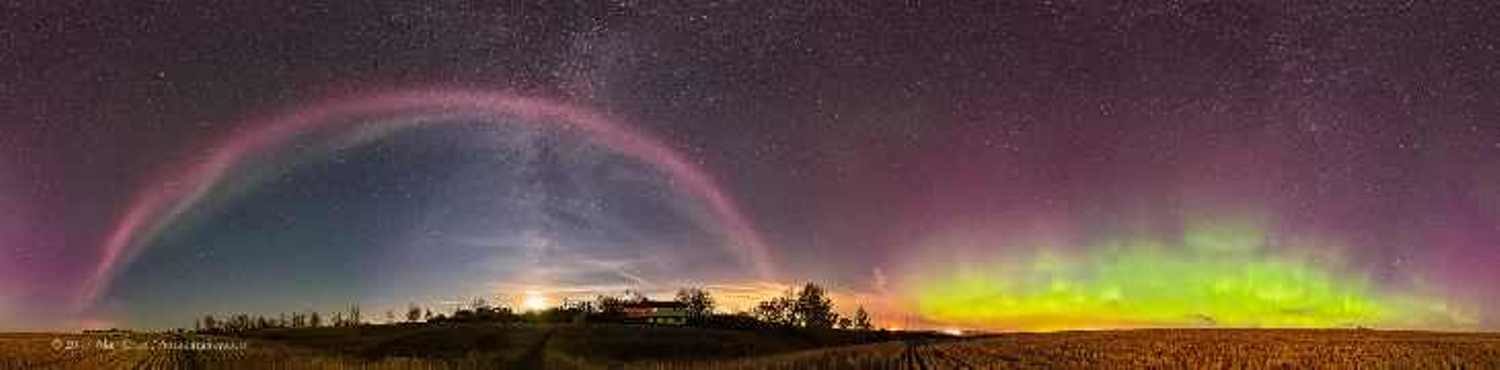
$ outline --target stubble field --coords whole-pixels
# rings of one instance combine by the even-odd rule
[[[428,328],[417,337],[386,333],[391,339],[318,337],[317,343],[360,343],[367,348],[402,348],[388,353],[353,353],[307,342],[156,334],[0,334],[0,368],[7,369],[443,369],[518,368],[580,369],[1097,369],[1101,368],[1214,369],[1500,369],[1500,334],[1346,330],[1289,330],[1257,329],[1088,331],[1032,334],[1007,334],[980,338],[911,340],[743,356],[721,355],[695,356],[681,352],[680,338],[667,338],[643,326],[637,331],[654,334],[634,337],[630,328],[614,328],[606,331],[564,327],[541,330],[508,328],[485,333],[511,333],[503,340],[470,341],[453,348],[405,343],[440,333]],[[622,357],[610,348],[598,348],[598,343],[631,343],[632,348],[648,348],[654,340],[669,340],[680,349],[671,355]],[[595,339],[602,331],[621,338],[614,340]],[[701,338],[725,338],[722,333],[704,333]],[[590,347],[569,344],[589,339]],[[689,328],[676,336],[694,335]],[[432,348],[431,354],[413,348]]]

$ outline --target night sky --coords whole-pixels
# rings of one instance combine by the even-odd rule
[[[1109,1],[975,2],[710,1],[504,2],[449,0],[409,3],[242,1],[90,2],[21,0],[0,3],[0,330],[57,330],[89,327],[179,328],[203,313],[334,311],[358,302],[369,314],[417,303],[440,311],[476,296],[514,305],[531,296],[550,302],[633,289],[664,297],[679,286],[708,286],[728,312],[807,280],[830,287],[842,311],[864,304],[883,326],[1009,330],[1185,326],[1500,329],[1500,17],[1500,7],[1483,2]]]

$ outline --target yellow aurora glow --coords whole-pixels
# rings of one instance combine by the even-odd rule
[[[1318,248],[1267,248],[1265,233],[1248,223],[1204,223],[1188,227],[1179,242],[1120,241],[1074,249],[1088,252],[1068,255],[1049,248],[1010,248],[1002,255],[918,275],[908,284],[905,295],[916,312],[927,321],[1003,330],[1051,330],[1143,327],[1225,326],[1232,327],[1449,327],[1475,324],[1473,319],[1449,303],[1415,294],[1398,294],[1378,291],[1362,278],[1341,269],[1341,258],[1329,255],[1314,257],[1305,252]]]

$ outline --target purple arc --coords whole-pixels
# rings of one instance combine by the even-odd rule
[[[247,125],[248,130],[231,135],[214,146],[204,160],[165,171],[133,195],[123,213],[114,222],[101,247],[101,257],[84,284],[75,309],[86,309],[96,302],[124,266],[129,264],[158,234],[199,203],[236,167],[257,153],[276,150],[281,144],[309,130],[337,128],[361,122],[357,117],[412,112],[462,112],[511,116],[526,124],[553,125],[574,130],[587,140],[643,162],[662,172],[676,190],[701,198],[727,234],[729,251],[748,264],[762,279],[773,275],[770,253],[763,238],[734,201],[708,173],[658,140],[614,121],[595,111],[543,99],[487,91],[430,89],[387,93],[332,100]],[[411,120],[381,120],[382,124],[396,126],[416,124]]]

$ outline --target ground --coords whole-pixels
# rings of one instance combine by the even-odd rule
[[[1005,334],[974,338],[946,338],[930,335],[894,336],[846,332],[747,331],[616,325],[401,325],[264,331],[243,338],[158,334],[0,334],[0,368],[120,369],[159,368],[231,369],[273,367],[291,369],[424,369],[435,368],[664,369],[685,368],[738,369],[907,369],[1118,368],[1382,368],[1399,369],[1500,368],[1500,334],[1354,330],[1225,329],[1093,331],[1028,334]],[[186,349],[171,346],[196,342],[204,348]]]

